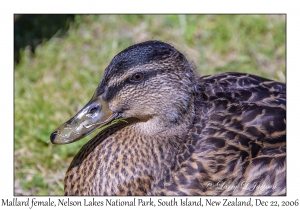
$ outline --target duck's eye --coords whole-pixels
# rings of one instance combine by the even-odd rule
[[[98,110],[98,106],[96,106],[92,107],[89,111],[89,114],[93,114]]]
[[[131,80],[132,81],[141,81],[142,80],[144,75],[142,74],[144,73],[139,73],[141,72],[137,73],[136,73],[132,75]]]

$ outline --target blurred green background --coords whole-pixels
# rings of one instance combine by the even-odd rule
[[[52,145],[48,140],[51,133],[58,126],[72,117],[92,96],[101,78],[105,68],[116,54],[130,45],[144,41],[154,39],[169,43],[179,50],[184,53],[202,75],[212,74],[229,71],[245,72],[284,82],[286,73],[286,15],[281,15],[15,15],[14,30],[14,130],[14,195],[62,195],[64,175],[73,157],[78,151],[92,136],[87,136],[84,140],[68,145]]]

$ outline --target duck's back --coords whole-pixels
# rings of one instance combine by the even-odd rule
[[[163,190],[163,194],[190,195],[284,195],[286,183],[286,90],[285,84],[246,74],[236,73],[227,73],[199,78],[198,82],[199,94],[196,103],[196,116],[194,125],[188,136],[188,142],[182,147],[181,152],[178,156],[179,168],[173,175],[173,181]]]

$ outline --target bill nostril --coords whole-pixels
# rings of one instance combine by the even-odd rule
[[[94,107],[90,109],[89,113],[92,114],[94,114],[99,108],[99,106],[94,106]]]
[[[58,131],[54,131],[50,136],[50,139],[52,143],[53,143],[58,133]]]

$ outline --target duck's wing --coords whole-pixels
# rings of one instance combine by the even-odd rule
[[[280,195],[285,194],[286,176],[285,171],[286,163],[286,86],[282,83],[276,82],[252,75],[236,73],[227,73],[211,76],[203,77],[199,79],[200,95],[199,99],[196,103],[197,113],[194,127],[189,134],[188,141],[178,156],[178,162],[180,166],[173,176],[173,183],[168,186],[169,192],[174,192],[178,195]]]

